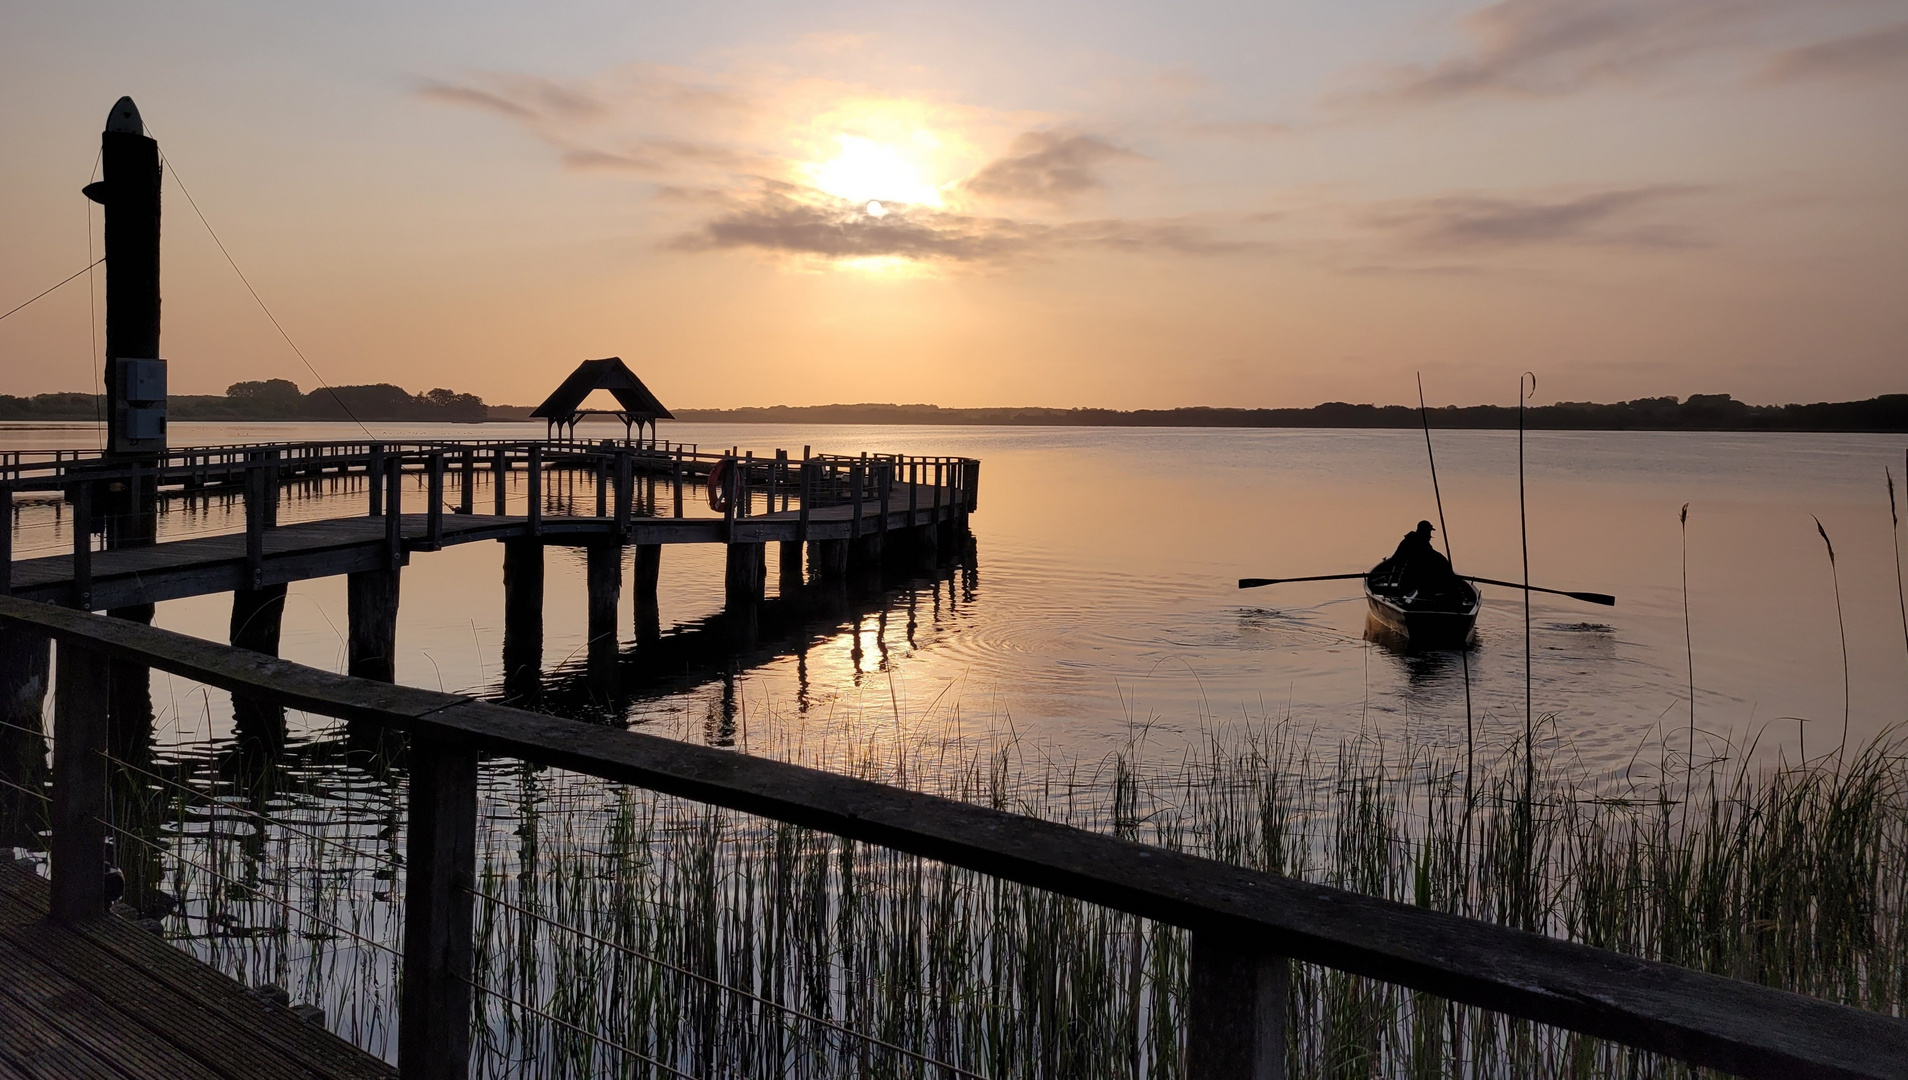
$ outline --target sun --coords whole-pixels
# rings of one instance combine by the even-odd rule
[[[827,160],[806,166],[805,170],[814,187],[833,196],[855,203],[941,205],[941,192],[924,174],[919,162],[918,150],[926,147],[908,147],[847,134],[836,135],[837,153]],[[869,212],[876,217],[885,210]]]

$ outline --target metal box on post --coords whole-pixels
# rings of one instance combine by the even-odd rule
[[[119,453],[163,452],[166,447],[167,401],[167,365],[165,360],[118,358],[114,363],[119,382],[116,406],[121,411],[113,428],[115,437],[112,452]]]

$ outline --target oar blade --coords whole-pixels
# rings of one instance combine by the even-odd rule
[[[1565,594],[1572,598],[1591,603],[1606,606],[1615,606],[1617,600],[1613,595],[1590,592],[1569,592]]]
[[[1279,579],[1261,578],[1243,578],[1238,580],[1238,588],[1245,589],[1261,587],[1278,583]]]

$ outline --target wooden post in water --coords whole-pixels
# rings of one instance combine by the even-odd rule
[[[616,617],[622,582],[622,544],[605,541],[586,544],[588,607],[587,630],[588,640],[592,649],[600,648],[605,641],[613,651],[617,638]]]
[[[1200,930],[1192,934],[1187,1031],[1187,1080],[1282,1080],[1285,1075],[1285,1029],[1290,961],[1234,940],[1220,931]]]
[[[542,534],[542,512],[543,506],[541,445],[533,443],[528,449],[526,472],[527,517],[532,538]]]
[[[476,472],[475,448],[466,448],[461,452],[460,471],[460,502],[458,512],[462,515],[468,516],[474,514],[474,492]]]
[[[540,679],[543,638],[544,550],[540,539],[516,539],[504,541],[504,628],[503,653],[505,694],[512,701],[527,701],[535,698]]]
[[[387,682],[395,682],[395,645],[399,600],[400,569],[393,565],[386,569],[354,572],[347,575],[348,632],[347,637],[348,673],[353,676]]]
[[[234,591],[228,638],[233,646],[273,656],[279,655],[283,613],[288,587],[283,583]],[[261,699],[234,692],[232,696],[235,727],[239,740],[269,754],[276,754],[283,749],[286,738],[284,707]]]
[[[760,601],[764,595],[766,562],[765,543],[730,542],[726,547],[725,594],[730,605],[745,604]]]
[[[386,553],[389,566],[394,569],[401,564],[403,554],[402,505],[403,457],[401,452],[386,459],[386,476],[385,493]]]
[[[446,464],[444,452],[438,450],[430,453],[427,462],[427,523],[426,550],[441,550],[443,535],[443,504]]]
[[[105,823],[108,770],[104,755],[107,747],[109,664],[103,655],[73,644],[60,645],[55,706],[51,852],[51,917],[71,923],[101,918],[105,913]]]
[[[369,516],[380,516],[383,512],[383,500],[385,469],[384,445],[380,442],[372,442],[369,446],[366,471],[369,507],[368,512]]]
[[[638,600],[655,600],[658,594],[658,587],[662,544],[639,544],[635,546],[634,593]]]
[[[507,505],[507,494],[509,469],[508,452],[505,448],[499,447],[493,453],[492,467],[493,497],[493,515],[500,517],[505,516]]]
[[[412,746],[407,830],[404,941],[398,1053],[401,1080],[463,1080],[468,1075],[473,963],[473,902],[478,796],[478,759],[471,747],[446,741],[419,739]]]
[[[778,589],[781,596],[790,597],[800,590],[805,581],[803,562],[803,542],[797,541],[781,541],[778,545]]]

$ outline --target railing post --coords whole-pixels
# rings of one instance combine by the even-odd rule
[[[475,452],[474,448],[466,448],[462,451],[460,466],[460,497],[459,514],[467,516],[474,515],[474,485],[476,473]]]
[[[263,490],[264,498],[262,506],[261,528],[272,529],[278,527],[278,516],[281,494],[281,481],[280,452],[274,449],[264,452],[263,475]]]
[[[403,457],[401,452],[386,459],[386,540],[388,565],[394,569],[401,563],[403,550],[402,501]]]
[[[380,442],[372,442],[369,446],[368,458],[366,469],[370,516],[380,516],[383,512],[384,454],[384,445]]]
[[[104,655],[64,641],[58,650],[54,733],[51,862],[51,917],[70,922],[101,918],[106,912],[104,851],[107,778],[106,760],[110,666]]]
[[[673,516],[679,519],[684,516],[684,495],[683,474],[684,454],[680,443],[676,448],[674,456],[673,483]]]
[[[92,482],[81,480],[75,484],[71,525],[73,532],[73,548],[72,573],[75,607],[81,610],[92,610],[92,570],[91,566],[92,546],[91,530],[92,522]]]
[[[540,536],[542,531],[542,492],[541,469],[541,445],[533,443],[528,448],[526,468],[527,512],[530,534],[534,536]]]
[[[893,473],[893,466],[891,461],[879,466],[877,489],[879,497],[879,519],[877,531],[884,534],[888,531],[888,520]]]
[[[849,481],[852,492],[851,503],[851,539],[858,540],[862,535],[863,489],[865,485],[865,474],[863,465],[857,464],[849,466]]]
[[[615,489],[614,526],[619,537],[627,538],[632,526],[634,487],[631,453],[626,450],[619,450],[615,456]]]
[[[805,457],[801,463],[799,476],[800,496],[799,515],[797,529],[797,542],[805,543],[808,539],[811,505],[814,486],[813,468],[812,462]]]
[[[1285,1031],[1290,962],[1287,958],[1252,947],[1218,931],[1195,931],[1192,936],[1186,1050],[1187,1080],[1283,1080],[1285,1073]]]
[[[437,550],[442,547],[443,529],[443,503],[446,462],[444,453],[440,450],[434,450],[429,454],[428,463],[427,496],[428,500],[427,519],[427,545],[430,550]]]
[[[907,524],[911,529],[918,524],[917,516],[918,502],[918,463],[910,460],[907,464],[908,486],[908,513]]]
[[[724,479],[724,518],[723,537],[724,543],[731,543],[733,539],[735,519],[737,515],[738,468],[739,462],[731,455],[723,459],[730,465]]]
[[[493,515],[500,517],[506,516],[507,507],[507,483],[509,470],[508,451],[500,446],[493,453],[492,469],[493,473]]]
[[[11,596],[12,552],[12,489],[10,484],[0,484],[0,596]]]
[[[473,973],[473,901],[479,765],[474,750],[460,744],[420,737],[412,744],[407,845],[402,997],[400,1008],[398,1063],[401,1080],[463,1080],[468,1075]]]

